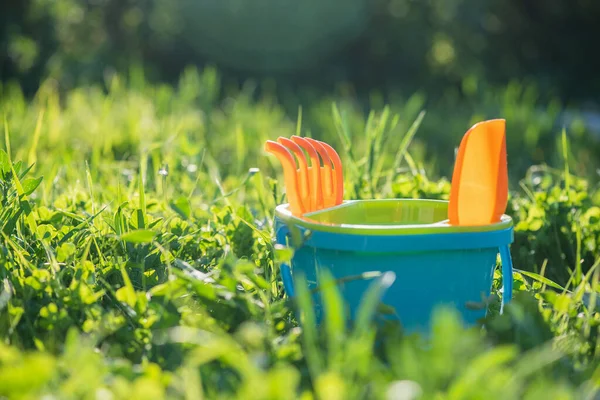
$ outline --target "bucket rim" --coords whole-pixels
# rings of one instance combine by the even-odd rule
[[[505,214],[501,217],[501,222],[491,224],[472,226],[473,225],[460,226],[450,225],[447,219],[433,223],[417,224],[359,224],[325,223],[310,218],[325,211],[334,210],[360,203],[391,202],[410,203],[412,207],[427,206],[447,206],[449,201],[433,199],[381,199],[359,200],[345,200],[342,204],[319,211],[307,213],[300,217],[292,215],[288,203],[276,205],[275,216],[283,222],[293,224],[309,230],[328,233],[367,235],[391,235],[395,236],[402,235],[420,235],[460,233],[479,233],[509,229],[513,227],[513,221],[511,217]]]

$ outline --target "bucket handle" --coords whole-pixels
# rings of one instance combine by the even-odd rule
[[[502,267],[502,277],[503,281],[501,306],[500,313],[502,314],[505,305],[509,303],[512,299],[513,283],[513,267],[512,260],[509,247],[508,245],[502,245],[499,249]]]

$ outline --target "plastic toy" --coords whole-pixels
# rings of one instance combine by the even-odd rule
[[[485,299],[489,296],[498,253],[502,262],[503,288],[502,307],[512,298],[512,263],[508,246],[513,242],[513,223],[511,218],[504,214],[507,202],[507,177],[505,131],[505,120],[498,119],[477,123],[463,136],[457,156],[449,201],[421,199],[343,200],[343,176],[340,158],[332,147],[317,140],[293,136],[291,140],[279,137],[278,142],[268,141],[265,146],[266,151],[277,156],[283,166],[288,203],[277,205],[275,212],[276,243],[291,246],[290,229],[311,233],[296,249],[290,265],[281,265],[282,278],[287,295],[294,296],[295,275],[302,273],[313,290],[318,285],[318,271],[326,267],[339,283],[338,287],[353,318],[371,281],[367,279],[348,279],[371,271],[394,272],[396,279],[379,300],[392,308],[406,331],[428,331],[433,310],[437,305],[450,304],[458,308],[465,323],[471,326],[487,314]],[[315,296],[317,318],[321,319],[321,305]],[[311,161],[308,167],[302,150],[306,151]]]
[[[343,175],[340,157],[332,147],[325,143],[309,138],[304,138],[297,136],[292,136],[291,140],[283,137],[278,138],[278,142],[267,141],[265,149],[277,156],[282,163],[284,169],[286,190],[290,201],[290,208],[294,215],[301,215],[308,212],[341,204],[343,197]],[[311,160],[311,166],[308,168],[302,149],[306,150]],[[297,170],[293,156],[288,150],[295,155],[299,165]],[[322,167],[319,157],[324,161]]]
[[[453,225],[483,225],[500,221],[501,217],[506,209],[508,196],[508,183],[505,132],[505,120],[500,119],[487,121],[474,125],[464,136],[458,151],[452,182],[449,206],[449,222]]]

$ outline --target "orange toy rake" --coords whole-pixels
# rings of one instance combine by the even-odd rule
[[[341,204],[343,200],[343,175],[341,159],[336,151],[327,143],[310,138],[295,136],[290,138],[278,137],[277,142],[268,140],[265,145],[265,150],[278,158],[283,168],[286,190],[290,205],[290,209],[293,215],[300,216],[306,213]],[[308,158],[310,162],[310,167],[307,162]]]

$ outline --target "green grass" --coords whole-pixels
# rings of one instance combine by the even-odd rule
[[[555,168],[534,165],[513,182],[508,212],[515,220],[514,273],[515,299],[501,316],[497,311],[502,277],[496,272],[491,311],[483,330],[462,328],[453,309],[439,309],[431,339],[406,336],[396,324],[375,325],[371,318],[378,312],[377,293],[386,286],[385,276],[374,283],[371,300],[365,302],[358,324],[343,321],[339,295],[324,274],[323,297],[328,313],[323,327],[314,326],[309,295],[301,290],[298,303],[286,297],[279,278],[279,264],[290,256],[289,250],[272,246],[272,215],[274,206],[283,200],[279,165],[261,151],[264,140],[299,131],[328,139],[343,156],[347,185],[346,198],[397,197],[448,198],[448,178],[428,172],[445,159],[452,160],[453,149],[435,143],[421,128],[442,117],[415,96],[364,115],[347,102],[315,101],[302,108],[301,124],[273,98],[254,99],[248,93],[223,94],[217,74],[209,70],[201,74],[188,71],[179,87],[153,85],[141,79],[111,81],[107,93],[92,86],[62,94],[47,81],[33,100],[24,100],[15,86],[3,86],[0,107],[4,125],[5,151],[0,152],[0,374],[0,395],[9,398],[68,398],[437,399],[514,398],[537,399],[593,399],[600,394],[600,315],[598,311],[600,224],[600,191],[592,181],[574,175],[582,169],[578,161],[586,146],[575,137],[557,136],[556,156]],[[537,126],[539,138],[553,133],[507,97],[503,112],[508,120]],[[510,166],[536,157],[534,147],[517,146],[519,134],[509,131]],[[447,122],[459,139],[469,125],[459,119]],[[494,104],[495,94],[489,94],[487,104]]]

